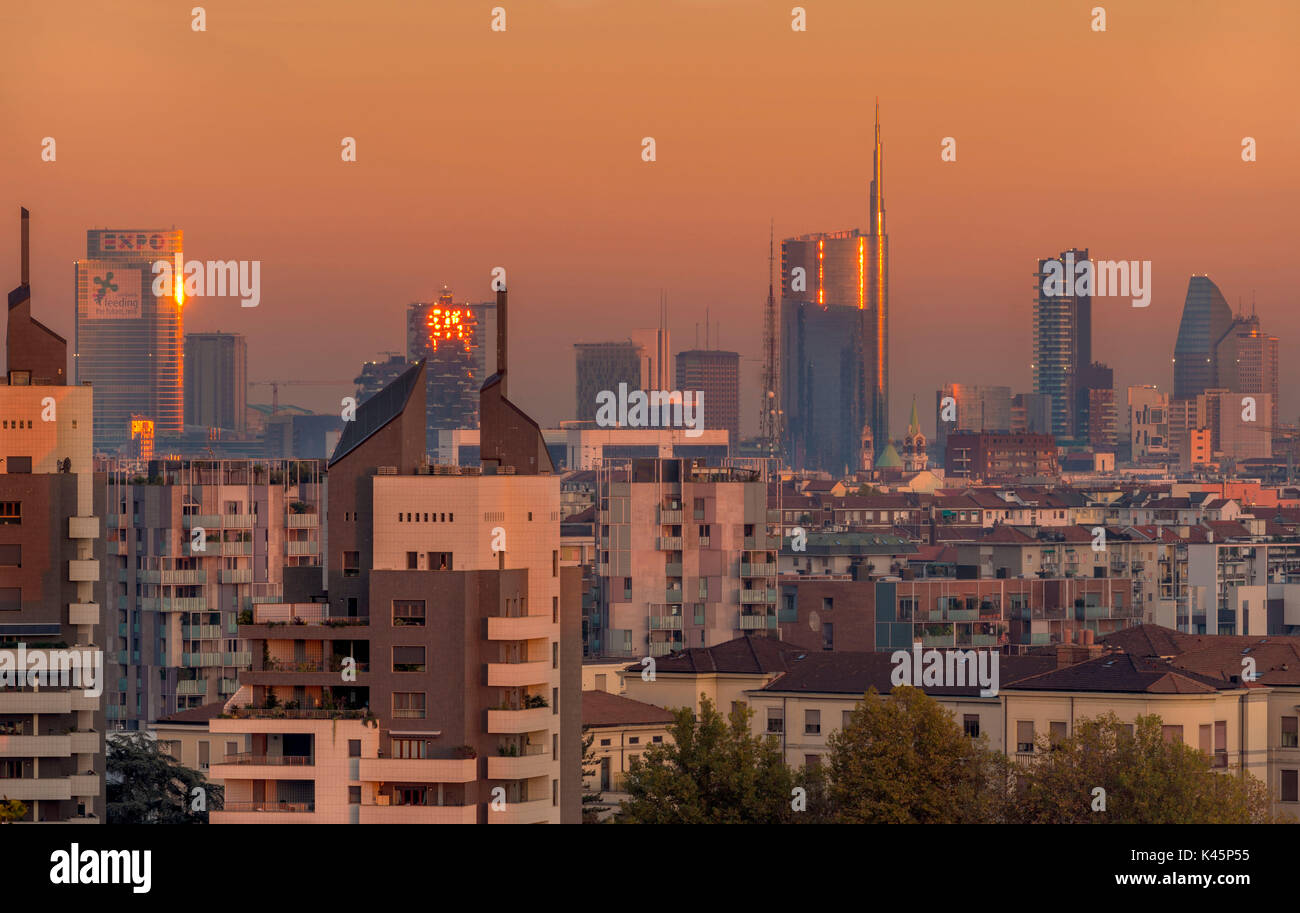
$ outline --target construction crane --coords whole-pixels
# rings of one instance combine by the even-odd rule
[[[299,380],[261,380],[261,381],[248,381],[248,387],[259,386],[270,386],[272,390],[272,404],[271,415],[278,414],[278,386],[302,385],[325,386],[346,386],[348,381],[321,381]]]

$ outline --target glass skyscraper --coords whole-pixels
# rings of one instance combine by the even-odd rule
[[[1189,399],[1220,385],[1217,347],[1230,332],[1233,322],[1233,314],[1218,287],[1206,276],[1191,276],[1189,283],[1174,352],[1174,398]]]
[[[178,286],[175,294],[160,297],[153,294],[153,263],[161,259],[170,262],[184,249],[182,230],[91,230],[87,232],[87,257],[73,263],[76,300],[75,374],[77,383],[89,382],[93,385],[94,446],[97,451],[115,451],[129,439],[132,415],[152,420],[158,433],[178,433],[183,430],[184,410],[182,312],[184,300]]]

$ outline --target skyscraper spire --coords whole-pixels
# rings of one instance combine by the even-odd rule
[[[885,217],[885,209],[883,195],[883,148],[881,136],[879,101],[877,96],[875,111],[875,118],[872,179],[870,185],[870,234],[877,237],[882,237],[886,234]]]

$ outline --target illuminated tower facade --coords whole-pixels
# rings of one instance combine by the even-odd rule
[[[160,434],[182,432],[184,416],[182,288],[177,282],[175,294],[153,295],[153,264],[161,259],[172,262],[178,254],[183,261],[183,232],[179,230],[88,230],[86,258],[74,262],[76,306],[75,367],[76,382],[93,384],[94,416],[94,446],[97,451],[114,451],[130,438],[131,415],[149,417]]]
[[[781,246],[781,338],[778,355],[781,365],[779,398],[784,413],[786,457],[793,467],[839,472],[859,465],[864,429],[869,430],[876,457],[889,442],[888,273],[888,240],[883,193],[883,148],[877,106],[868,229],[806,234],[784,240]]]
[[[445,287],[433,302],[411,304],[407,311],[407,362],[426,361],[427,405],[427,435],[431,449],[436,450],[437,432],[441,430],[474,429],[479,427],[479,389],[489,375],[488,352],[483,340],[489,339],[495,320],[495,304],[455,303],[453,293]]]

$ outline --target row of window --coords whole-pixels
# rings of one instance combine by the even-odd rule
[[[404,521],[402,512],[398,512],[397,517],[397,522],[454,522],[454,513],[422,512],[406,512]],[[532,519],[531,512],[528,519]]]

